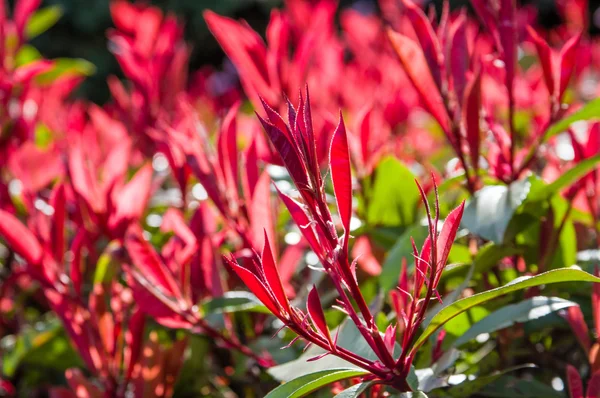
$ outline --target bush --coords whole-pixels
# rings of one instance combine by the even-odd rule
[[[440,18],[411,1],[380,1],[381,14],[364,14],[355,9],[339,9],[334,1],[291,0],[273,12],[264,39],[246,24],[206,10],[203,18],[236,70],[208,67],[188,73],[191,47],[183,38],[184,26],[176,16],[149,5],[116,0],[110,4],[114,28],[108,32],[109,47],[126,79],[108,77],[111,100],[102,107],[71,95],[95,67],[84,59],[46,59],[28,42],[54,24],[61,14],[56,7],[38,9],[40,0],[18,0],[13,12],[0,12],[1,99],[0,250],[1,362],[0,394],[8,396],[97,397],[240,396],[499,397],[600,397],[599,323],[600,316],[598,164],[600,157],[597,42],[587,35],[587,2],[558,3],[566,23],[549,30],[535,25],[535,10],[509,1],[472,0],[475,16],[445,6]]]

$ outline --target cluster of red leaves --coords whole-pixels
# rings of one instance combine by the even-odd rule
[[[68,72],[44,85],[36,79],[54,67],[53,61],[41,60],[15,67],[17,55],[26,41],[25,25],[41,1],[19,0],[10,20],[0,1],[0,42],[12,45],[0,47],[1,131],[0,140],[0,234],[8,246],[1,291],[3,314],[20,310],[9,298],[17,290],[40,289],[35,299],[58,316],[91,376],[74,369],[65,375],[74,391],[92,396],[169,396],[183,359],[185,338],[166,348],[144,332],[148,316],[165,327],[205,334],[226,347],[238,350],[263,367],[274,363],[266,354],[253,352],[238,335],[231,316],[224,314],[224,331],[208,323],[198,303],[240,286],[240,280],[287,327],[307,342],[370,372],[368,378],[409,391],[406,378],[419,347],[414,342],[430,301],[440,297],[437,288],[462,217],[464,203],[448,214],[441,229],[438,203],[431,212],[425,191],[437,189],[435,176],[421,193],[430,231],[421,250],[414,246],[415,270],[411,281],[404,267],[391,300],[399,320],[381,332],[360,288],[359,267],[368,273],[379,272],[378,259],[364,239],[351,250],[352,168],[358,181],[370,174],[384,155],[395,155],[408,163],[433,169],[429,155],[445,146],[431,131],[439,128],[457,158],[441,176],[465,175],[465,185],[472,195],[482,186],[481,167],[502,182],[511,183],[533,169],[552,180],[571,164],[598,153],[598,123],[582,131],[570,131],[573,159],[562,158],[555,137],[545,137],[549,127],[596,94],[599,86],[589,82],[598,63],[598,44],[581,34],[586,17],[569,17],[570,23],[548,33],[534,27],[532,9],[517,9],[513,0],[472,1],[478,19],[445,8],[439,19],[408,0],[399,3],[381,0],[382,17],[344,9],[340,16],[341,33],[335,25],[336,1],[287,0],[285,9],[273,11],[264,42],[247,24],[206,12],[207,24],[237,69],[243,92],[209,68],[188,75],[189,46],[184,42],[181,21],[153,7],[116,0],[110,3],[115,29],[109,32],[110,46],[127,80],[109,79],[112,101],[103,107],[68,99],[82,77]],[[292,278],[306,249],[313,250],[338,294],[338,309],[349,317],[378,358],[366,359],[340,346],[328,327],[317,289],[308,292],[305,311],[289,300],[301,293]],[[278,194],[302,236],[300,242],[282,247],[276,224],[279,208],[272,196],[268,164],[285,166],[299,196],[278,188]],[[564,193],[598,219],[597,172],[592,172]],[[169,237],[158,250],[147,238],[143,218],[155,205],[169,208],[161,217],[160,232]],[[323,169],[331,175],[338,216],[331,214]],[[540,59],[525,71],[518,63],[519,49]],[[258,112],[255,117],[239,110],[244,94]],[[257,336],[268,326],[265,316],[252,316]],[[18,332],[19,323],[2,319],[2,333]],[[42,145],[36,140],[41,128],[52,132],[52,140]],[[515,121],[517,112],[531,117],[526,132]],[[395,341],[401,341],[402,355],[394,356]],[[74,396],[70,391],[56,389],[56,396]],[[305,84],[312,89],[294,101]]]

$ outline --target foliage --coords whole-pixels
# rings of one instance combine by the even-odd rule
[[[110,101],[102,107],[71,95],[96,67],[83,59],[45,59],[30,42],[59,21],[65,10],[55,6],[40,8],[40,0],[18,0],[11,11],[0,2],[0,239],[0,395],[70,397],[267,396],[412,397],[507,396],[600,397],[600,297],[597,247],[600,242],[598,164],[600,149],[597,42],[587,36],[587,2],[558,3],[566,23],[548,30],[535,24],[535,10],[509,1],[471,0],[475,16],[445,5],[439,17],[412,1],[380,1],[379,13],[363,14],[330,1],[289,0],[272,14],[266,32],[256,33],[249,25],[207,10],[202,17],[237,72],[208,69],[190,70],[192,46],[185,41],[181,17],[144,3],[115,0],[109,4],[114,29],[107,31],[109,47],[125,78],[109,77]]]

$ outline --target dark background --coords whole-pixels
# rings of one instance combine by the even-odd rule
[[[118,64],[107,48],[106,32],[112,25],[109,10],[109,0],[44,0],[43,6],[58,5],[62,7],[64,14],[59,23],[42,35],[33,40],[32,44],[38,48],[43,55],[49,58],[66,57],[83,58],[93,63],[97,69],[96,74],[88,78],[76,94],[102,104],[108,99],[108,89],[106,85],[106,77],[112,74],[120,76]],[[149,2],[178,15],[185,23],[187,40],[193,47],[190,69],[195,70],[201,65],[210,64],[219,67],[223,62],[224,54],[208,30],[202,16],[202,10],[211,9],[220,14],[236,18],[243,18],[258,32],[263,36],[268,21],[271,8],[281,6],[282,0],[154,0]],[[523,3],[534,3],[539,9],[540,22],[550,26],[561,22],[554,6],[554,0],[530,0]],[[339,0],[343,7],[355,7],[361,10],[377,11],[376,0]],[[590,19],[593,19],[593,12],[600,4],[600,0],[590,1]],[[466,0],[452,0],[452,7],[458,7],[470,3]],[[592,34],[600,31],[594,24],[590,23]],[[432,0],[436,7],[441,8],[442,0]]]

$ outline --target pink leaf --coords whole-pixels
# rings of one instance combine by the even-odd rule
[[[40,265],[42,261],[43,253],[42,247],[35,236],[13,215],[5,211],[0,209],[0,234],[5,240],[10,248],[11,248],[27,262],[32,265]]]
[[[542,69],[545,83],[550,95],[556,95],[555,91],[554,78],[555,74],[553,70],[553,66],[554,64],[552,51],[546,41],[541,38],[538,34],[531,26],[527,26],[527,30],[536,48]]]
[[[315,286],[313,288],[309,293],[307,303],[307,309],[311,319],[314,325],[318,331],[322,336],[326,338],[329,343],[331,348],[333,348],[334,344],[331,338],[329,330],[326,322],[325,317],[319,296]]]
[[[407,37],[391,30],[388,30],[388,35],[391,41],[393,47],[399,58],[404,70],[418,93],[426,108],[439,123],[443,131],[447,133],[450,129],[449,118],[440,93],[429,68],[425,57],[422,50],[414,41]]]
[[[562,48],[559,56],[560,62],[560,68],[559,75],[557,78],[559,87],[558,96],[558,100],[561,101],[573,74],[577,62],[577,58],[576,54],[580,39],[582,34],[580,32],[579,34],[570,39]]]
[[[430,22],[420,8],[410,0],[403,0],[405,8],[405,12],[411,22],[421,46],[422,51],[424,55],[435,83],[438,88],[442,86],[442,81],[440,59],[442,56],[440,45],[437,37]]]
[[[352,182],[350,162],[347,138],[346,131],[342,117],[340,112],[340,120],[333,137],[330,149],[330,166],[333,185],[337,203],[338,210],[345,233],[343,243],[343,247],[344,253],[347,253],[350,230],[350,224],[352,209]]]
[[[109,227],[117,237],[122,235],[130,223],[134,222],[140,219],[144,212],[150,195],[153,170],[151,164],[147,164],[139,170],[127,185],[118,191],[113,193],[113,199],[116,210],[110,215],[109,222]]]
[[[238,71],[245,92],[256,107],[260,105],[259,96],[263,97],[271,104],[276,104],[279,99],[279,92],[272,89],[272,83],[267,66],[267,50],[263,39],[245,23],[237,22],[229,18],[220,16],[210,11],[205,11],[204,17],[211,32],[217,40]]]
[[[257,249],[264,245],[264,236],[265,231],[272,242],[275,238],[274,223],[274,219],[270,189],[271,183],[271,178],[266,170],[260,176],[258,181],[254,189],[254,193],[249,204],[252,236],[254,244]],[[274,247],[274,254],[278,252],[276,247]]]

